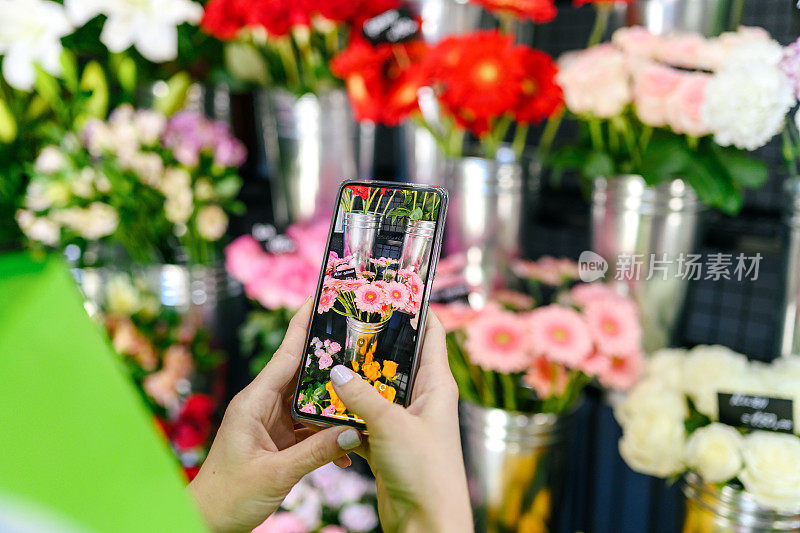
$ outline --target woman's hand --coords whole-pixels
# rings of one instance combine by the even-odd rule
[[[249,532],[277,509],[292,487],[306,474],[332,461],[341,466],[347,466],[350,462],[345,453],[360,445],[360,436],[356,430],[343,427],[330,428],[317,432],[307,429],[295,430],[290,411],[294,377],[301,361],[312,304],[310,298],[292,319],[282,344],[271,360],[250,385],[237,394],[228,407],[207,459],[189,488],[209,528],[214,532]]]
[[[473,530],[472,519],[460,444],[457,409],[458,391],[448,365],[444,330],[438,319],[430,312],[427,324],[419,369],[414,386],[412,402],[407,409],[387,401],[374,389],[348,368],[340,365],[332,369],[331,376],[336,393],[346,406],[365,420],[369,433],[368,440],[359,450],[369,463],[377,481],[380,519],[385,531],[466,532]]]

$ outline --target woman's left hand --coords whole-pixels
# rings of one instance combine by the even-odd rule
[[[209,528],[214,532],[249,532],[276,510],[290,490],[304,475],[332,461],[341,466],[350,465],[346,453],[360,446],[360,434],[352,428],[335,427],[317,431],[306,429],[295,430],[290,407],[293,394],[294,379],[302,358],[313,300],[309,299],[293,317],[283,342],[270,361],[249,386],[236,395],[229,405],[208,456],[189,488]]]

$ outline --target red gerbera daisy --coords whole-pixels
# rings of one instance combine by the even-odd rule
[[[509,13],[518,18],[529,19],[536,23],[544,23],[552,21],[555,18],[557,11],[553,0],[473,0],[473,2],[482,6],[486,9],[493,12]]]
[[[563,92],[555,80],[558,71],[556,64],[549,55],[543,52],[522,45],[516,47],[514,52],[524,71],[524,75],[520,84],[522,95],[521,99],[515,111],[515,117],[518,122],[527,123],[536,123],[553,114],[563,103]]]

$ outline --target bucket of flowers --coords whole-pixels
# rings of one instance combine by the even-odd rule
[[[369,267],[370,261],[374,244],[389,206],[392,202],[397,191],[393,190],[388,199],[384,202],[388,189],[368,186],[348,186],[343,190],[340,202],[340,206],[344,214],[344,254],[351,257],[351,265],[358,271],[363,271]]]
[[[563,449],[570,432],[571,420],[584,388],[595,379],[601,386],[616,390],[628,389],[637,380],[643,365],[638,309],[630,299],[618,295],[610,287],[597,283],[577,283],[577,266],[573,261],[544,258],[535,262],[519,261],[514,264],[521,291],[497,291],[480,310],[461,303],[431,305],[447,331],[448,356],[461,398],[462,441],[471,484],[477,521],[490,526],[515,530],[524,525],[541,527],[551,523],[551,501],[558,501],[564,462]]]
[[[400,268],[412,270],[424,278],[427,274],[431,250],[436,228],[436,221],[439,214],[440,202],[439,195],[426,192],[421,193],[410,190],[402,190],[403,197],[402,203],[389,212],[393,223],[400,216],[405,222],[402,251],[400,261]]]

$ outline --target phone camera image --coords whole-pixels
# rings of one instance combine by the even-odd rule
[[[386,399],[404,405],[408,394],[418,336],[420,311],[426,299],[425,288],[432,259],[443,198],[439,190],[357,186],[347,186],[342,190],[327,253],[324,275],[311,325],[304,365],[298,383],[296,410],[307,416],[362,423],[358,416],[348,410],[335,393],[330,378],[330,370],[337,365],[346,365],[368,382]]]

